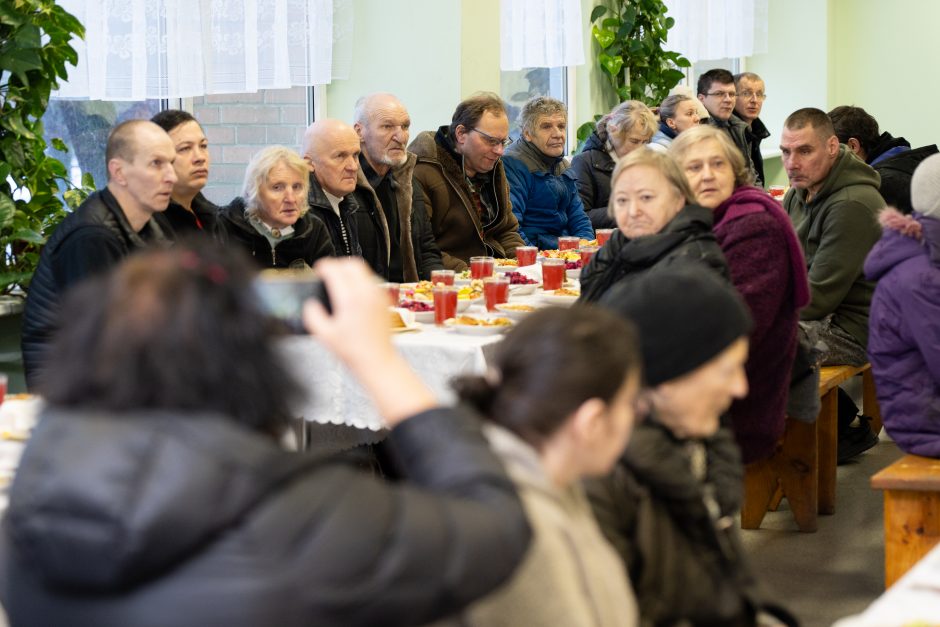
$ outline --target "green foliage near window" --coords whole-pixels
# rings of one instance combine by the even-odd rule
[[[42,117],[47,107],[51,91],[58,87],[58,79],[67,79],[67,64],[75,65],[79,57],[70,44],[73,36],[84,37],[84,26],[52,0],[1,0],[0,5],[0,256],[0,292],[5,293],[17,287],[26,288],[38,262],[39,253],[48,236],[68,213],[61,198],[71,207],[77,206],[94,186],[89,175],[78,189],[70,184],[66,167],[57,159],[47,156]],[[53,138],[52,143],[57,150],[66,151],[65,143]]]
[[[691,67],[690,61],[677,52],[664,49],[669,29],[673,27],[675,19],[665,16],[668,10],[663,0],[610,0],[595,6],[591,14],[592,34],[600,49],[596,61],[606,77],[618,101],[639,100],[651,106],[657,106],[667,96],[669,91],[686,77],[681,68]],[[582,125],[578,130],[578,138],[582,143],[594,129],[596,120]]]

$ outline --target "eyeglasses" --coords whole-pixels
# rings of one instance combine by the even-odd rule
[[[732,91],[729,92],[725,91],[716,91],[714,92],[707,92],[706,95],[709,96],[717,97],[720,99],[725,99],[729,98],[734,100],[737,96],[736,92]]]
[[[495,148],[499,146],[506,147],[513,143],[513,139],[509,137],[502,139],[494,137],[476,128],[472,128],[471,130],[476,132],[483,136],[486,143],[491,147]]]
[[[760,101],[766,100],[767,95],[763,92],[756,92],[748,90],[744,90],[738,94],[738,97],[748,100],[755,98]]]

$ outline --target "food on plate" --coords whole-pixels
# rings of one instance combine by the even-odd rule
[[[468,268],[467,270],[462,271],[455,274],[455,279],[460,280],[471,280],[471,272]]]
[[[399,329],[404,328],[407,326],[401,315],[398,311],[390,310],[389,313],[389,318],[390,328],[395,329]]]
[[[497,308],[501,311],[524,312],[532,312],[536,310],[535,306],[524,304],[512,304],[507,303],[501,304]]]
[[[502,266],[509,266],[518,267],[518,259],[500,258],[495,258],[495,264],[497,267]]]
[[[535,284],[538,282],[535,280],[530,278],[521,272],[510,271],[505,273],[505,276],[510,279],[510,285],[520,285]]]
[[[556,296],[580,297],[580,291],[567,288],[561,288],[553,291],[552,294]]]
[[[401,292],[404,299],[409,300],[432,301],[433,297],[432,290],[434,285],[429,281],[421,281],[411,286],[403,287]],[[458,293],[458,299],[474,299],[483,297],[483,283],[479,280],[473,280],[468,285],[460,286]]]
[[[400,302],[399,307],[418,313],[425,312],[432,312],[434,309],[433,302],[428,302],[417,300],[404,300]]]
[[[576,261],[566,261],[566,270],[576,270],[581,269],[582,263],[580,259]]]
[[[508,326],[512,324],[511,320],[503,317],[487,318],[479,318],[468,316],[459,316],[454,319],[453,324],[459,325],[470,326],[492,327],[499,326]]]
[[[563,259],[567,261],[576,261],[580,262],[580,254],[576,248],[563,251],[555,250],[543,250],[539,252],[540,256],[547,258],[556,258]]]

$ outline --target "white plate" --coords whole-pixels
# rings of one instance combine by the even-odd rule
[[[502,273],[513,271],[518,271],[518,265],[495,265],[495,272]]]
[[[570,269],[566,270],[566,277],[571,280],[579,280],[581,273],[582,268],[578,268],[574,269]]]
[[[541,285],[540,283],[533,283],[531,284],[518,284],[509,286],[509,294],[516,296],[521,296],[533,294]]]
[[[483,302],[482,297],[478,297],[473,299],[462,299],[458,298],[456,311],[459,313],[467,310],[471,305]]]
[[[468,285],[472,282],[470,278],[461,278],[455,277],[454,284],[456,286],[463,286]]]
[[[574,304],[578,300],[578,296],[557,295],[553,293],[553,291],[543,291],[539,295],[540,300],[549,304],[567,306]]]
[[[496,305],[496,310],[500,312],[503,315],[514,320],[519,320],[524,318],[534,312],[534,308],[532,311],[512,309],[514,304],[505,303]]]
[[[482,326],[457,324],[455,319],[448,319],[445,324],[459,334],[475,336],[486,336],[499,334],[509,329],[511,325],[491,326]]]
[[[413,312],[414,316],[415,322],[422,323],[434,323],[434,317],[435,313],[432,309],[432,311]]]

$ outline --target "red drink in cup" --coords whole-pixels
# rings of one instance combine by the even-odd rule
[[[8,381],[8,375],[4,374],[0,374],[0,404],[2,404],[5,398],[5,395],[7,391]]]
[[[516,258],[518,263],[518,267],[522,267],[536,264],[536,261],[538,250],[536,246],[522,246],[515,249]]]
[[[470,263],[471,279],[483,279],[487,277],[493,276],[495,269],[495,258],[487,256],[476,256],[470,258]]]
[[[768,188],[768,191],[771,196],[777,200],[782,202],[784,198],[786,190],[785,186],[773,185]]]
[[[562,251],[565,250],[577,249],[580,243],[580,238],[573,236],[562,236],[558,238],[558,250]]]
[[[391,303],[391,306],[396,307],[398,306],[400,298],[400,285],[397,283],[384,283],[380,286],[386,289]]]
[[[593,246],[586,246],[579,248],[579,252],[581,260],[581,265],[582,269],[586,267],[589,263],[592,258],[596,253],[599,247]]]
[[[456,318],[458,291],[455,286],[438,285],[434,285],[432,290],[434,305],[434,312],[435,324],[439,326],[443,325],[447,319]]]
[[[441,283],[445,285],[454,286],[455,272],[452,270],[435,270],[431,272],[430,279],[432,284],[435,285]]]
[[[595,232],[598,247],[602,246],[609,240],[613,233],[614,229],[597,229]]]
[[[484,294],[487,310],[491,312],[496,310],[496,305],[508,302],[508,290],[510,282],[508,278],[503,277],[490,277],[484,280]]]
[[[553,290],[560,289],[564,282],[566,270],[566,263],[564,259],[552,258],[545,258],[542,263],[543,290]]]

